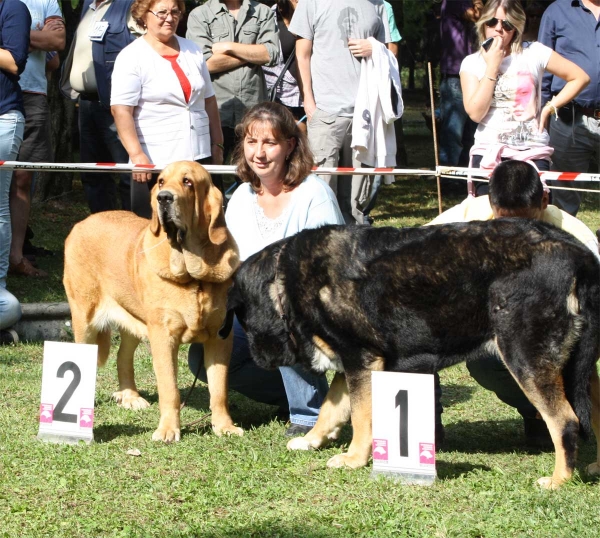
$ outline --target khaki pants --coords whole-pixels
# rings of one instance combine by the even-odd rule
[[[316,109],[308,124],[308,136],[317,166],[328,167],[344,167],[361,168],[361,163],[353,159],[351,146],[352,130],[352,118],[332,114]],[[322,176],[336,194],[339,205],[346,224],[356,223],[361,224],[369,223],[363,214],[364,208],[369,204],[373,176],[359,175],[340,175],[338,176]]]

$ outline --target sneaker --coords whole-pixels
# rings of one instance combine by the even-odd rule
[[[308,426],[297,424],[292,423],[289,428],[285,432],[285,437],[293,437],[302,436],[308,433],[312,428],[312,426]]]
[[[0,345],[8,345],[12,344],[15,345],[19,343],[19,339],[18,335],[16,331],[12,329],[6,329],[4,330],[0,330]]]
[[[523,417],[524,429],[526,444],[529,448],[540,449],[550,449],[555,448],[546,424],[543,419],[535,417],[536,418]]]

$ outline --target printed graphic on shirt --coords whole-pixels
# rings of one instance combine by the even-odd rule
[[[361,37],[357,30],[358,30],[358,22],[359,18],[357,10],[352,7],[346,7],[340,11],[338,19],[338,27],[340,31],[340,38],[345,48],[348,48],[348,40],[351,39]]]

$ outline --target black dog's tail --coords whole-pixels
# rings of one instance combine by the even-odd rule
[[[573,348],[568,362],[563,372],[566,396],[580,422],[580,432],[584,438],[591,434],[591,416],[590,377],[600,356],[600,267],[594,258],[586,256],[577,270],[575,278],[575,295],[577,299],[579,312],[577,316],[580,336]]]

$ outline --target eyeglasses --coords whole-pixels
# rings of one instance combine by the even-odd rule
[[[497,25],[499,21],[504,31],[509,32],[515,30],[515,26],[507,20],[505,19],[499,19],[495,17],[485,22],[485,25],[490,28],[495,28]]]
[[[178,9],[174,9],[169,12],[170,11],[163,10],[156,12],[156,13],[150,10],[147,10],[155,16],[161,21],[165,21],[169,15],[170,14],[171,15],[173,19],[177,19],[182,15],[182,11]]]

